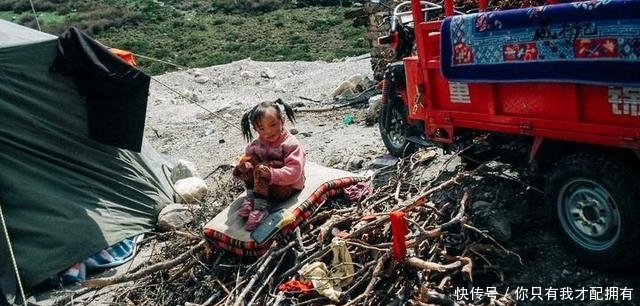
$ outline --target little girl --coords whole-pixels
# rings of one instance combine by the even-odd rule
[[[247,196],[236,214],[241,217],[249,217],[244,227],[248,231],[252,231],[269,215],[268,210],[270,204],[283,201],[304,188],[305,179],[304,173],[305,159],[305,153],[299,142],[284,126],[285,120],[282,112],[278,104],[283,106],[288,119],[294,124],[295,120],[293,110],[289,105],[279,99],[272,102],[261,102],[242,116],[241,126],[244,137],[250,144],[246,147],[243,155],[233,171],[233,175],[245,182]],[[258,138],[252,141],[251,126],[258,134]]]

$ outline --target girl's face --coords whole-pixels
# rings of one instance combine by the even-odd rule
[[[265,112],[261,118],[254,124],[254,128],[258,133],[260,137],[270,142],[276,141],[281,134],[284,128],[284,121],[282,117],[278,115],[276,110],[272,108],[268,108]]]

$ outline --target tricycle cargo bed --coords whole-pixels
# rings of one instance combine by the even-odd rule
[[[451,142],[454,133],[453,128],[468,128],[514,134],[521,134],[612,146],[640,149],[640,88],[562,83],[526,82],[504,84],[500,83],[466,83],[450,82],[443,78],[437,69],[426,69],[424,76],[430,86],[408,87],[409,118],[419,120],[425,120],[428,137],[437,138],[435,130],[442,129],[446,130],[447,139],[437,139],[446,142]],[[405,58],[405,68],[407,72],[419,69],[415,58]],[[406,73],[410,85],[418,75],[413,73]],[[417,98],[418,90],[422,90]]]
[[[416,24],[416,39],[418,55],[404,59],[407,84],[417,84],[406,88],[409,119],[425,121],[425,135],[439,142],[452,143],[456,128],[466,128],[494,132],[529,135],[538,137],[636,149],[640,149],[640,34],[640,1],[588,1],[502,11],[492,11],[448,17],[443,21],[429,21]]]

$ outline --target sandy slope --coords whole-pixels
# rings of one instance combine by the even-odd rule
[[[304,103],[306,107],[320,107],[335,104],[331,93],[339,84],[357,73],[371,78],[370,61],[365,56],[332,62],[259,62],[248,59],[218,66],[170,73],[155,77],[151,85],[146,126],[146,136],[157,149],[174,157],[194,161],[203,176],[221,163],[232,163],[246,144],[242,138],[239,126],[241,114],[259,101],[281,99],[291,104]],[[296,125],[287,123],[288,128],[295,128],[300,132],[297,136],[305,146],[309,160],[330,165],[345,161],[349,157],[358,157],[367,161],[386,152],[379,137],[377,126],[369,127],[364,126],[362,109],[347,108],[343,110],[317,113],[299,112]],[[343,123],[343,117],[350,114],[355,116],[357,122],[348,126]],[[192,103],[184,97],[189,97],[198,103]],[[313,103],[307,99],[319,101]]]

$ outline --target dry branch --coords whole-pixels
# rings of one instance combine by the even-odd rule
[[[93,288],[100,288],[111,285],[140,279],[141,278],[149,275],[155,272],[172,268],[182,263],[193,256],[198,251],[202,250],[206,241],[202,240],[198,244],[174,259],[158,263],[135,273],[116,276],[112,277],[91,279],[81,283],[84,287]]]
[[[190,303],[203,306],[216,305],[240,306],[245,305],[327,305],[336,303],[316,292],[292,291],[280,291],[277,287],[286,282],[295,281],[301,268],[307,264],[320,261],[329,265],[332,261],[332,251],[327,242],[337,236],[344,239],[351,257],[355,269],[354,282],[341,288],[340,305],[377,305],[400,304],[425,305],[457,305],[450,295],[453,289],[471,284],[475,281],[474,274],[480,271],[500,272],[491,263],[495,256],[502,258],[513,254],[501,246],[486,233],[474,227],[469,220],[469,202],[475,195],[472,189],[465,188],[474,172],[448,172],[443,169],[437,170],[437,177],[426,183],[421,177],[434,155],[432,151],[400,161],[383,186],[377,186],[373,195],[346,205],[330,201],[320,208],[286,239],[278,239],[266,254],[248,263],[218,250],[208,250],[219,255],[199,256],[209,259],[216,258],[212,263],[186,264],[165,283],[156,284],[160,288],[191,280],[185,272],[189,270],[197,279],[203,292],[199,297],[187,292],[192,298],[181,303],[173,301],[171,305]],[[393,259],[389,214],[394,211],[404,211],[409,233],[405,236],[406,256],[401,262]],[[192,249],[172,260],[156,265],[117,281],[142,280],[145,275],[169,269],[187,261],[194,253],[202,249],[202,242]],[[142,305],[151,304],[165,306],[164,300],[153,302],[140,297],[132,303]],[[494,303],[508,304],[508,297],[499,297]],[[110,284],[103,280],[96,284],[94,280],[93,286]],[[328,276],[326,280],[333,281],[340,278]],[[186,240],[190,239],[189,235],[182,235]],[[210,283],[201,280],[206,277]]]

